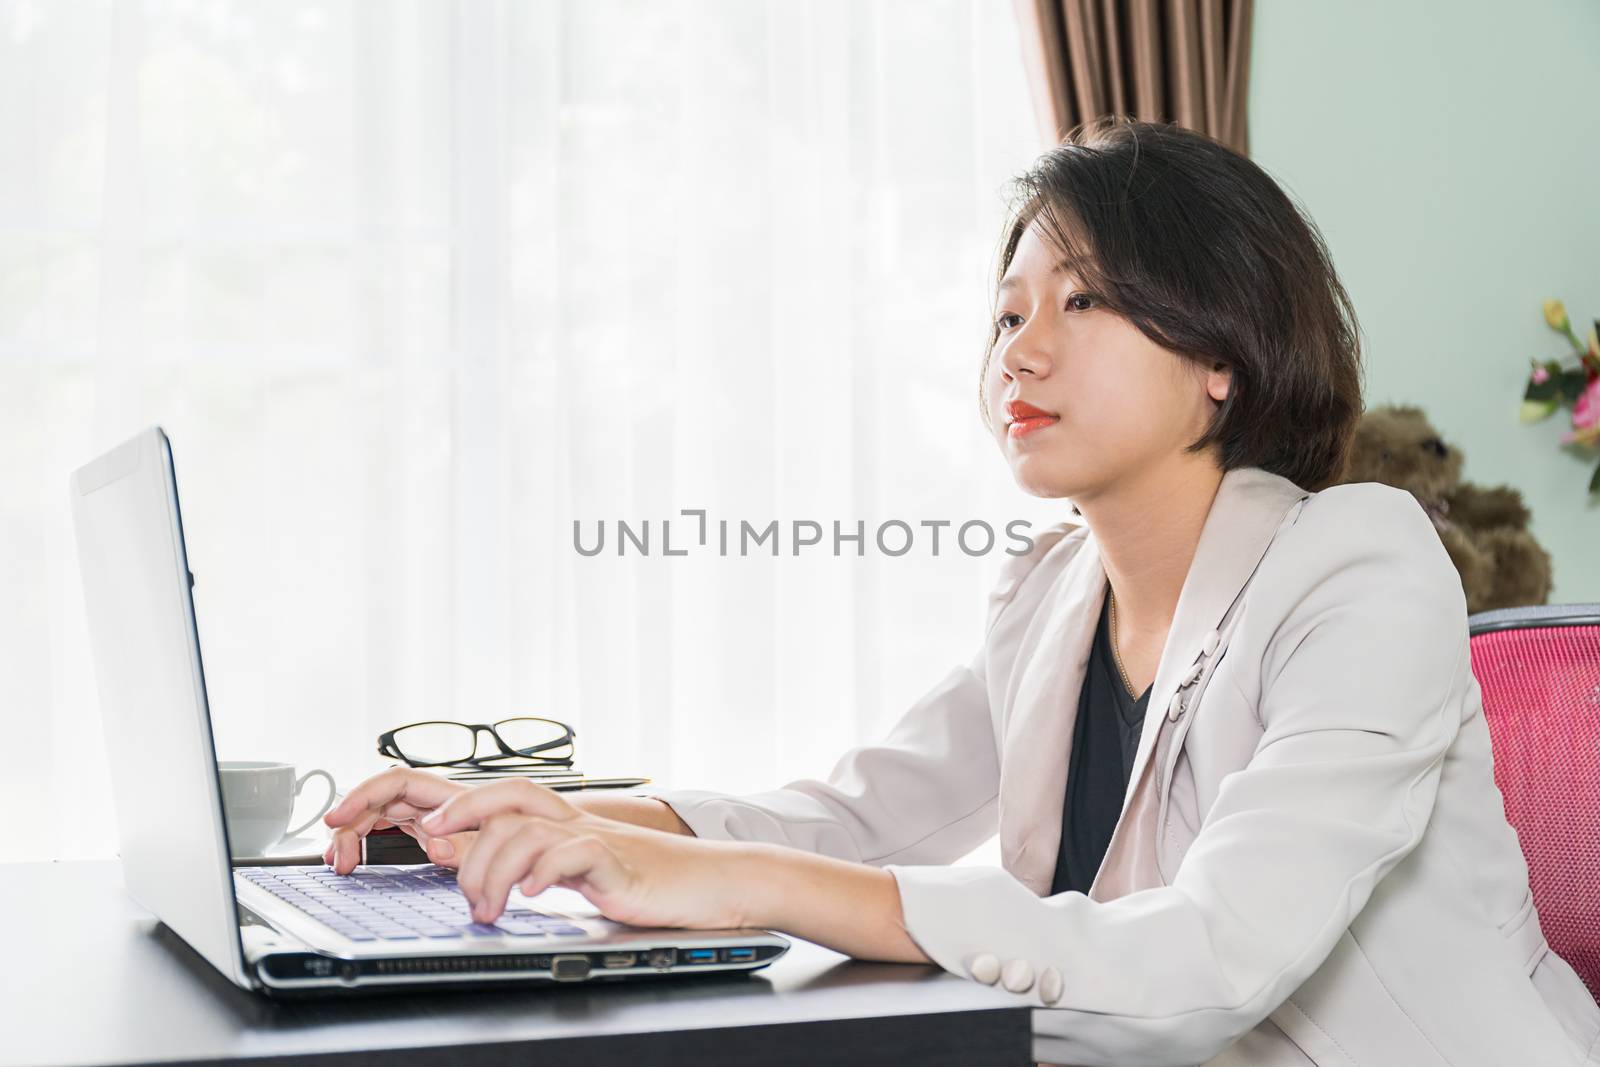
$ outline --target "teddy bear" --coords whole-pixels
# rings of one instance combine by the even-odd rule
[[[1461,577],[1469,614],[1504,607],[1545,604],[1551,589],[1552,564],[1548,555],[1527,529],[1530,515],[1518,490],[1505,486],[1483,488],[1460,480],[1462,453],[1442,440],[1419,407],[1392,404],[1375,408],[1362,415],[1341,482],[1378,481],[1410,492],[1427,512]]]

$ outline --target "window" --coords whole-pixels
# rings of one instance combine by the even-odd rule
[[[845,747],[871,740],[978,642],[988,580],[1001,559],[919,547],[904,556],[581,556],[572,545],[573,522],[665,520],[702,507],[710,520],[840,523],[1030,517],[1041,526],[1052,512],[1015,491],[974,410],[1004,182],[1037,152],[1011,11],[1005,0],[807,4],[647,2],[83,2],[10,4],[0,16],[0,134],[11,148],[0,176],[0,491],[0,698],[15,784],[60,817],[12,842],[13,859],[112,855],[115,839],[67,498],[69,471],[156,421],[174,438],[220,755],[328,767],[345,787],[377,769],[376,733],[410,719],[553,715],[577,726],[579,765],[592,773],[646,773],[665,785],[748,790],[824,773]]]

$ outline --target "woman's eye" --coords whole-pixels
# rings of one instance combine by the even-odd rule
[[[1066,304],[1067,310],[1081,312],[1092,310],[1099,306],[1101,302],[1098,297],[1088,293],[1077,292],[1068,296]],[[1006,313],[996,318],[996,326],[1002,331],[1008,328],[1008,320],[1016,319],[1020,325],[1021,316],[1011,313]]]

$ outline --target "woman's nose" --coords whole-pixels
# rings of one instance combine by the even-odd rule
[[[999,362],[1003,378],[1008,381],[1024,374],[1036,378],[1044,376],[1049,372],[1049,358],[1027,338],[1019,335],[1013,338],[1002,353]]]

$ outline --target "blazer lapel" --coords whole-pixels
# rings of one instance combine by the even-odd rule
[[[1207,517],[1170,626],[1151,693],[1123,805],[1124,814],[1153,751],[1159,729],[1195,661],[1256,568],[1290,506],[1308,494],[1293,483],[1261,468],[1249,467],[1226,471]]]
[[[1002,862],[1004,867],[1039,896],[1050,892],[1061,835],[1067,771],[1079,697],[1107,580],[1093,531],[1059,576],[1035,623],[1024,636],[1013,676],[1002,756],[999,811]],[[1164,645],[1122,809],[1125,818],[1170,703],[1207,640],[1255,568],[1287,509],[1307,494],[1288,480],[1257,467],[1226,471],[1205,522]]]

